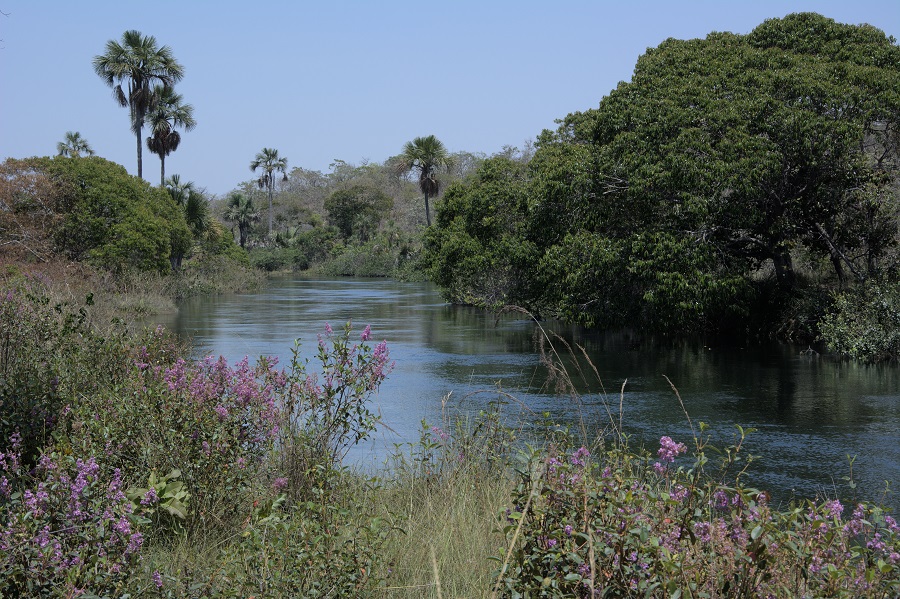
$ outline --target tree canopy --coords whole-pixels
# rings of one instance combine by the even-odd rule
[[[526,282],[511,283],[508,301],[586,324],[644,324],[659,330],[679,331],[737,321],[769,294],[791,295],[798,286],[798,260],[805,272],[830,270],[838,285],[889,275],[897,242],[897,125],[900,120],[900,47],[875,27],[844,25],[815,14],[803,13],[766,21],[747,35],[712,33],[704,39],[666,41],[639,58],[631,81],[620,83],[596,108],[566,116],[557,130],[542,133],[527,172],[526,205],[516,207],[523,224],[514,235],[533,258],[519,269]],[[431,236],[432,267],[440,282],[458,297],[462,274],[446,279],[456,248],[508,206],[494,201],[508,193],[502,189],[485,189],[483,177],[476,177],[465,191],[449,191],[442,212],[458,210],[448,197],[479,196],[480,207],[461,224],[458,217],[438,216],[439,235]]]

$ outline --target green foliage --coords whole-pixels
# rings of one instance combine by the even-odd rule
[[[54,231],[54,238],[58,247],[73,260],[87,259],[103,267],[115,270],[134,269],[166,272],[170,269],[169,256],[174,251],[180,251],[189,246],[191,235],[180,209],[163,190],[153,188],[144,181],[128,175],[124,168],[98,157],[75,159],[56,157],[18,161],[22,168],[43,173],[55,182],[56,189],[51,201],[56,212],[62,216]]]
[[[431,279],[443,288],[443,292],[450,301],[491,306],[503,305],[513,299],[520,301],[529,297],[527,282],[537,257],[535,245],[523,239],[527,212],[525,195],[526,169],[522,163],[499,157],[485,160],[465,184],[455,184],[449,188],[438,211],[435,227],[426,232],[424,243]]]
[[[558,444],[533,454],[527,466],[519,470],[519,484],[503,517],[508,546],[498,568],[495,591],[509,597],[766,597],[771,596],[888,597],[900,591],[900,527],[879,509],[859,504],[850,517],[838,501],[806,502],[781,512],[769,506],[766,494],[741,486],[741,445],[748,431],[740,430],[738,443],[719,452],[698,438],[692,466],[677,458],[687,447],[662,436],[657,463],[618,444],[594,457],[585,446],[571,452]],[[706,454],[714,451],[722,455],[721,470],[715,471]]]
[[[277,511],[269,515],[253,518],[242,531],[240,542],[232,544],[224,553],[221,572],[214,580],[211,597],[240,598],[251,596],[278,598],[311,597],[365,597],[376,592],[383,585],[376,565],[380,562],[382,545],[390,529],[384,520],[359,513],[356,505],[353,511],[336,506],[309,501],[302,503],[284,513]]]
[[[87,324],[86,306],[51,305],[41,284],[33,281],[20,280],[6,283],[0,292],[0,452],[15,432],[22,437],[20,452],[26,464],[31,464],[57,427],[61,410],[78,402],[79,395],[94,393],[120,376],[124,354],[121,350],[122,335],[113,329],[105,338],[94,333]],[[85,301],[88,306],[93,302],[90,295]]]
[[[870,362],[888,360],[897,361],[900,357],[900,284],[885,284],[871,283],[863,287],[841,293],[836,296],[833,308],[825,315],[820,324],[821,335],[831,349],[849,357]]]
[[[250,252],[250,262],[256,268],[270,272],[288,269],[295,271],[307,270],[313,265],[329,258],[336,247],[336,230],[332,227],[317,227],[302,232],[296,228],[283,233],[276,234],[275,240],[279,247],[269,248],[256,248]]]
[[[367,241],[377,230],[382,219],[393,207],[393,199],[381,190],[360,185],[355,185],[335,191],[325,200],[324,207],[328,213],[329,223],[336,227],[343,239],[347,240],[355,236],[362,242]]]
[[[516,171],[497,158],[486,161],[476,175],[448,190],[434,230],[427,233],[426,258],[432,276],[452,301],[485,305],[516,304],[540,314],[598,326],[643,326],[666,334],[725,329],[760,335],[775,334],[783,307],[810,279],[793,264],[799,257],[816,266],[813,279],[838,286],[896,275],[898,234],[896,129],[900,105],[900,46],[874,27],[843,25],[818,15],[805,13],[767,21],[749,34],[712,33],[704,39],[668,40],[639,57],[631,81],[621,83],[594,109],[566,116],[556,131],[544,131],[526,170]],[[769,310],[747,320],[750,306]],[[747,322],[769,329],[749,332]]]

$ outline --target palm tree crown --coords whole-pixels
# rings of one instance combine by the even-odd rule
[[[156,40],[153,36],[144,36],[136,30],[129,30],[123,34],[121,43],[114,40],[107,41],[105,53],[94,57],[93,66],[96,73],[112,88],[115,99],[123,107],[130,107],[131,130],[136,135],[137,147],[138,177],[142,177],[142,153],[141,132],[146,115],[153,103],[153,85],[159,83],[166,87],[171,87],[183,78],[184,69],[175,59],[169,46],[158,47]],[[127,92],[123,89],[123,85],[127,85]]]
[[[237,224],[239,231],[239,239],[241,247],[245,247],[250,228],[253,223],[260,220],[260,216],[259,212],[255,207],[251,198],[239,193],[233,193],[229,198],[229,202],[226,210],[224,214],[224,218]]]
[[[268,226],[268,235],[272,236],[273,220],[273,212],[272,208],[274,184],[274,172],[281,172],[284,176],[283,180],[287,180],[287,158],[278,156],[278,149],[264,148],[257,154],[254,160],[250,164],[250,170],[256,172],[258,169],[262,169],[262,174],[258,180],[258,185],[260,189],[267,188],[268,192],[268,207],[269,211]]]
[[[180,143],[180,135],[175,128],[181,128],[188,132],[196,127],[196,121],[193,117],[193,105],[183,103],[183,97],[172,88],[159,85],[154,88],[152,96],[152,105],[145,118],[146,122],[150,128],[151,136],[147,138],[147,146],[150,151],[158,155],[161,161],[161,173],[160,186],[165,185],[165,157],[177,149]]]
[[[64,140],[57,144],[58,155],[66,157],[79,157],[83,154],[89,156],[95,155],[87,140],[80,136],[80,132],[75,132],[67,131]]]
[[[452,159],[443,143],[433,135],[425,137],[417,137],[412,141],[405,144],[403,152],[399,157],[398,168],[401,173],[415,171],[418,175],[419,186],[425,198],[426,216],[427,225],[431,226],[429,198],[436,196],[440,188],[440,183],[437,177],[437,171],[449,168],[452,164]]]

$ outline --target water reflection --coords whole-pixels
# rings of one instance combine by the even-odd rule
[[[900,478],[900,368],[837,362],[820,356],[801,355],[802,348],[780,345],[747,348],[714,346],[699,342],[665,343],[629,331],[598,333],[555,322],[536,323],[515,313],[497,317],[479,310],[444,304],[433,285],[382,280],[310,280],[283,278],[257,294],[200,298],[185,303],[177,315],[163,325],[194,339],[197,355],[220,354],[233,361],[246,356],[275,355],[288,359],[295,338],[302,338],[301,355],[313,357],[316,337],[326,321],[336,327],[351,318],[360,328],[369,323],[377,340],[387,339],[396,366],[376,402],[389,428],[354,457],[369,461],[383,457],[395,443],[417,440],[422,418],[435,423],[441,418],[442,399],[449,394],[448,409],[478,411],[497,398],[497,384],[523,402],[505,407],[511,415],[549,412],[551,417],[600,429],[610,422],[606,406],[619,418],[620,390],[627,379],[621,398],[622,421],[633,442],[654,449],[661,434],[687,441],[692,433],[684,409],[696,428],[700,421],[709,423],[718,443],[732,439],[735,424],[758,429],[746,447],[761,460],[750,469],[750,482],[774,492],[780,498],[849,492],[842,477],[849,475],[848,455],[857,457],[853,472],[861,498],[880,499],[886,480],[894,487]],[[560,355],[581,397],[579,402],[555,394],[537,352],[542,329]],[[682,407],[666,376],[684,401]]]

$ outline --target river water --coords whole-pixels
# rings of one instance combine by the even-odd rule
[[[231,363],[245,356],[275,355],[286,361],[297,337],[301,340],[301,354],[312,357],[326,321],[336,330],[351,319],[357,332],[371,324],[374,341],[386,340],[395,366],[372,404],[386,423],[371,442],[353,452],[352,459],[364,465],[378,465],[395,445],[418,440],[422,420],[439,425],[443,415],[462,416],[475,413],[499,398],[498,389],[515,398],[502,408],[511,421],[533,422],[535,415],[547,412],[557,421],[596,430],[620,420],[632,446],[644,445],[654,453],[662,434],[691,445],[692,433],[701,421],[709,424],[714,443],[721,446],[733,440],[738,425],[755,428],[743,448],[758,459],[750,466],[744,482],[769,491],[778,501],[819,496],[865,499],[900,508],[900,495],[883,495],[887,484],[893,490],[900,482],[900,368],[842,362],[788,345],[729,347],[701,343],[656,343],[629,332],[599,333],[556,322],[535,322],[521,313],[497,317],[482,310],[445,304],[434,285],[375,279],[307,279],[284,276],[255,294],[206,297],[189,300],[163,325],[193,340],[196,356],[224,355]],[[561,355],[577,385],[578,398],[557,394],[541,361],[537,339],[548,338]],[[597,373],[581,358],[582,377],[564,348],[582,346]],[[855,491],[844,480],[851,475],[851,461]]]

